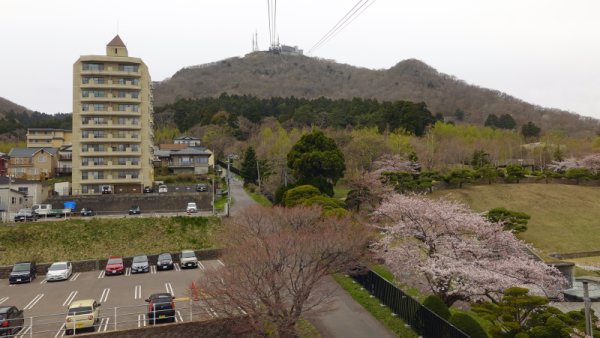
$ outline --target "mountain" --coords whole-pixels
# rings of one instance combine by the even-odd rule
[[[235,57],[212,63],[184,68],[168,79],[154,84],[155,105],[159,106],[174,102],[178,98],[216,97],[223,93],[242,95],[246,94],[264,98],[277,96],[290,97],[318,98],[322,96],[334,99],[358,97],[389,101],[402,100],[425,103],[434,114],[440,113],[449,119],[453,119],[457,110],[464,112],[464,122],[483,124],[489,114],[511,114],[519,126],[531,121],[545,130],[559,129],[571,134],[594,134],[600,127],[600,121],[561,110],[545,108],[528,103],[499,91],[478,87],[441,72],[416,59],[405,60],[386,70],[373,70],[305,56],[277,55],[265,52],[255,52],[242,57]]]
[[[30,110],[24,107],[10,101],[1,97],[0,98],[0,117],[2,117],[6,114],[12,111],[13,112],[17,113],[26,112],[30,112]]]

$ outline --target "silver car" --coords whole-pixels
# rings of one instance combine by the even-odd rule
[[[145,272],[149,272],[149,264],[148,259],[146,255],[139,255],[134,257],[132,262],[131,271],[132,273]]]
[[[195,252],[192,250],[183,250],[180,255],[180,264],[181,268],[197,268],[198,266],[198,261],[196,257]]]
[[[69,262],[56,262],[51,265],[48,269],[46,276],[46,281],[55,281],[66,280],[70,278],[72,274],[72,264]]]

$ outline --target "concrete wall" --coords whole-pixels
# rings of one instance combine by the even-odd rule
[[[83,272],[101,270],[105,268],[108,256],[106,259],[92,260],[73,261],[73,272]],[[199,260],[206,260],[217,259],[221,256],[222,249],[205,249],[201,250],[196,250],[196,255]],[[46,274],[48,267],[53,263],[38,263],[36,267],[38,276],[42,276]],[[12,269],[12,266],[0,266],[0,279],[7,279]],[[156,264],[157,258],[160,253],[148,255],[149,262],[152,266]],[[132,262],[133,257],[124,257],[124,262],[126,267],[130,267]],[[179,252],[172,252],[174,262],[179,262]]]
[[[251,337],[260,337],[252,330],[252,326],[248,323],[246,318],[234,318],[218,319],[200,322],[190,322],[171,324],[163,324],[144,328],[102,333],[95,333],[93,337],[155,337],[159,338],[168,337],[174,337],[185,338],[190,337],[207,338],[238,337],[242,338]]]

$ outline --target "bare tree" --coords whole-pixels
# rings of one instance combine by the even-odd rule
[[[267,208],[258,206],[245,209],[233,218],[225,222],[220,238],[222,244],[227,248],[221,258],[226,264],[220,269],[208,271],[200,282],[204,299],[214,309],[228,315],[247,315],[258,330],[274,325],[279,337],[296,337],[295,325],[302,314],[326,302],[331,294],[316,292],[317,288],[326,276],[355,262],[361,255],[366,246],[367,236],[365,227],[347,218],[321,218],[321,209],[312,207],[280,208]]]

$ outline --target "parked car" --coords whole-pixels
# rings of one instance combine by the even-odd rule
[[[174,298],[171,294],[167,293],[159,293],[155,294],[152,294],[148,299],[144,300],[149,303],[148,314],[147,313],[148,323],[151,325],[163,320],[171,322],[175,322],[175,307]]]
[[[146,255],[140,255],[133,257],[132,263],[131,270],[132,273],[145,272],[149,272],[149,264],[148,259]]]
[[[35,262],[21,262],[14,264],[13,268],[9,276],[9,284],[22,283],[30,282],[36,278],[36,266]]]
[[[154,188],[150,187],[151,186],[147,186],[145,187],[144,188],[143,193],[154,193]]]
[[[168,191],[168,190],[167,186],[163,184],[164,185],[159,185],[158,188],[158,193],[167,193]]]
[[[196,187],[196,191],[199,192],[206,192],[207,190],[207,184],[203,183],[199,184],[197,184]]]
[[[183,250],[180,255],[180,264],[181,268],[197,268],[198,266],[198,261],[194,251],[192,250]]]
[[[14,306],[0,306],[0,336],[8,336],[15,335],[23,328],[24,324],[24,318],[23,311]]]
[[[135,206],[131,206],[128,212],[129,215],[141,215],[141,210],[139,206],[137,205],[133,205]]]
[[[158,256],[157,263],[157,269],[160,270],[170,270],[174,269],[174,265],[172,257],[170,253],[163,253]]]
[[[82,208],[80,212],[80,216],[84,217],[89,216],[95,216],[95,211],[93,209],[89,208]]]
[[[23,208],[25,209],[20,209],[14,217],[14,221],[16,222],[35,221],[39,218],[39,215],[29,208]]]
[[[122,256],[110,256],[108,260],[105,269],[105,273],[106,275],[117,274],[122,274],[125,272],[123,260]]]
[[[187,205],[186,212],[189,213],[195,213],[199,210],[197,210],[197,206],[195,202],[189,202]]]
[[[101,304],[92,299],[88,299],[84,300],[77,300],[72,302],[69,306],[67,316],[65,322],[65,334],[69,335],[78,332],[79,330],[90,329],[94,331],[99,321],[99,308]]]
[[[101,193],[104,194],[112,194],[112,186],[108,185],[104,185],[102,186],[101,187]]]
[[[72,274],[72,266],[71,262],[56,262],[51,265],[48,269],[46,276],[46,281],[56,281],[65,280],[69,279]]]

